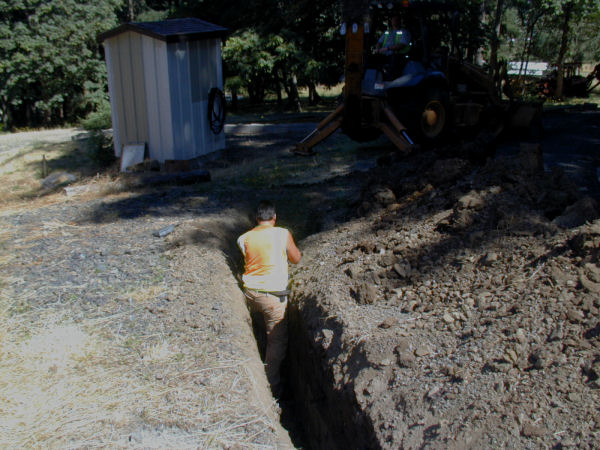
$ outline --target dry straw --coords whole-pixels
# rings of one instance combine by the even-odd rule
[[[75,322],[66,311],[52,308],[15,313],[14,304],[6,295],[1,298],[0,323],[0,448],[60,447],[196,447],[205,448],[241,445],[247,448],[262,447],[263,436],[272,432],[274,425],[264,411],[248,410],[247,395],[253,381],[244,360],[203,360],[184,344],[167,335],[137,336],[124,333],[118,323],[133,311]]]

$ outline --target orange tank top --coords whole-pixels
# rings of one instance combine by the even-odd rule
[[[267,225],[259,225],[238,238],[237,243],[245,258],[245,270],[242,277],[245,288],[270,291],[281,291],[287,289],[288,279],[287,246],[289,231],[284,228]]]

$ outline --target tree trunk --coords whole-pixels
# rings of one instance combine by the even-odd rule
[[[287,81],[285,80],[288,80],[288,77],[285,71],[283,71],[282,74],[281,80],[283,80],[282,84],[287,97],[288,97],[288,99],[293,95],[291,91],[290,87]]]
[[[288,99],[290,108],[296,112],[303,112],[300,104],[298,88],[297,82],[297,78],[295,74],[292,74],[290,81],[290,96]]]
[[[523,49],[523,53],[521,57],[521,63],[519,71],[519,84],[522,84],[522,90],[521,95],[523,95],[525,90],[525,83],[523,83],[523,77],[527,75],[527,68],[529,60],[533,46],[533,37],[537,23],[543,15],[543,11],[539,10],[531,10],[528,21],[527,25],[526,38],[526,42]],[[525,70],[523,73],[523,68]]]
[[[231,102],[231,109],[234,113],[235,112],[238,110],[238,93],[237,89],[232,89],[231,92],[231,97],[232,95]]]
[[[496,86],[496,89],[500,92],[501,79],[498,61],[498,51],[500,43],[501,23],[503,8],[504,4],[504,0],[497,0],[495,11],[492,21],[492,30],[493,30],[490,42],[490,71]]]
[[[274,71],[274,76],[276,96],[276,100],[278,108],[282,108],[283,102],[281,90],[281,80],[278,71]]]
[[[4,97],[0,99],[0,123],[5,130],[8,129],[8,117],[9,113],[8,109],[8,105]]]
[[[557,61],[557,71],[556,86],[554,94],[555,98],[562,98],[564,81],[564,61],[567,50],[570,31],[570,22],[573,10],[573,3],[569,2],[563,6],[563,19],[561,29],[562,33],[560,46]]]
[[[128,20],[131,22],[133,22],[135,18],[133,0],[127,0],[128,8]]]
[[[484,48],[481,44],[477,46],[475,57],[476,65],[483,66],[485,63]],[[479,19],[481,24],[487,24],[488,20],[488,16],[486,12],[485,6],[485,2],[482,2],[480,6],[480,14]]]
[[[312,106],[316,105],[321,99],[316,89],[316,85],[312,81],[308,83],[309,95],[309,104]]]

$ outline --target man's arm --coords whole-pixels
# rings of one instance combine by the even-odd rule
[[[291,263],[296,264],[300,261],[302,256],[300,251],[296,245],[292,236],[290,232],[288,232],[288,238],[286,247],[288,259]]]
[[[244,234],[237,239],[237,245],[243,255],[244,255],[245,257],[246,253]]]
[[[378,40],[376,44],[375,51],[375,53],[380,53],[384,51],[383,47],[384,37],[386,35],[382,35]]]

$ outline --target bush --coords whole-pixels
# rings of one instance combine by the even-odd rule
[[[111,134],[104,133],[103,131],[93,131],[87,140],[86,144],[86,148],[88,156],[98,167],[107,167],[114,163],[117,159],[114,153],[113,143],[113,139]]]
[[[112,127],[112,122],[110,104],[108,101],[103,101],[98,107],[96,111],[92,112],[84,119],[80,123],[83,128],[89,131],[99,131],[109,129]]]

